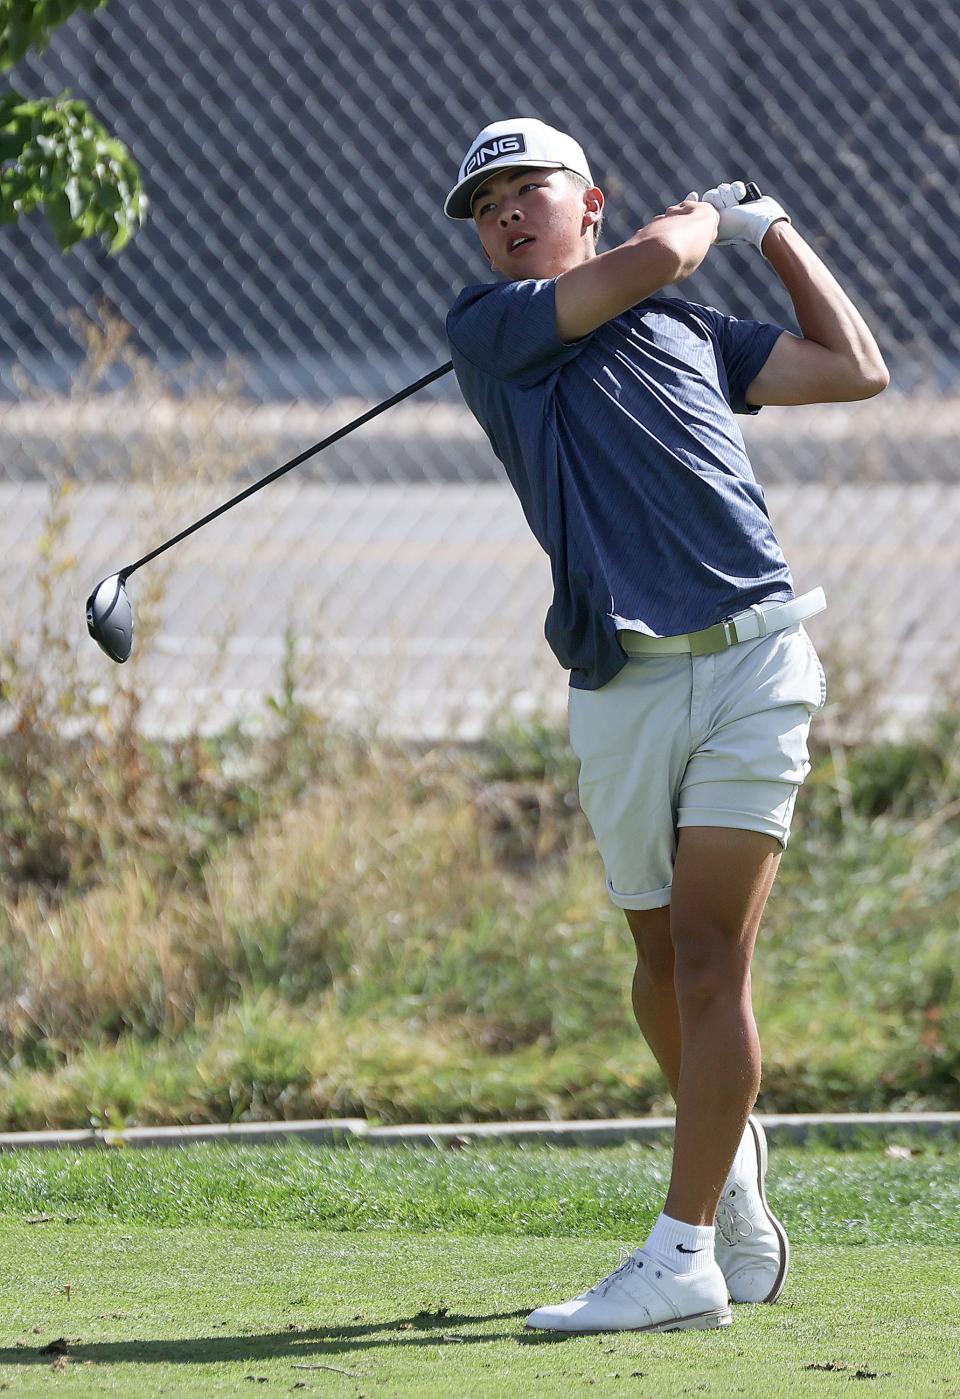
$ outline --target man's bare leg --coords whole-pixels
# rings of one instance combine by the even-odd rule
[[[773,837],[749,831],[704,827],[687,827],[680,830],[670,910],[676,996],[681,1032],[682,1051],[677,1091],[677,1117],[672,1177],[664,1213],[689,1224],[712,1225],[717,1203],[760,1086],[760,1048],[751,1002],[750,966],[760,920],[779,865],[781,846]]]
[[[681,1029],[674,982],[675,968],[670,922],[670,906],[650,910],[626,912],[626,918],[636,945],[637,965],[633,978],[632,999],[634,1013],[639,1027],[660,1067],[675,1099],[678,1089],[681,1060]]]
[[[539,1308],[527,1318],[528,1327],[564,1330],[621,1330],[643,1325],[651,1319],[699,1327],[730,1325],[727,1278],[715,1257],[714,1219],[719,1198],[759,1087],[759,1048],[750,1000],[750,962],[761,915],[779,863],[780,845],[771,837],[731,830],[686,827],[680,834],[670,909],[627,916],[637,943],[638,969],[633,986],[637,1020],[668,1078],[676,1077],[677,1123],[671,1185],[665,1205],[645,1245],[598,1287],[568,1302]],[[665,993],[672,944],[673,997]]]

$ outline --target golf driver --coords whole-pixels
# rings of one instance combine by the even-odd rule
[[[89,633],[108,656],[117,663],[125,662],[131,653],[133,636],[133,611],[125,586],[128,578],[137,570],[237,504],[392,406],[441,377],[452,369],[452,362],[447,362],[262,478],[144,556],[101,580],[93,589],[86,603],[86,620]]]
[[[133,611],[125,586],[129,577],[140,568],[262,488],[396,404],[448,373],[453,367],[452,362],[447,362],[268,474],[144,556],[101,580],[93,589],[86,603],[86,620],[89,633],[107,655],[117,663],[124,663],[131,654],[133,638]],[[747,182],[741,203],[759,199],[762,192],[754,182]]]

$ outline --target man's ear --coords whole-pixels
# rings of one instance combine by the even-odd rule
[[[604,204],[604,197],[602,191],[597,187],[592,187],[584,192],[584,204],[585,226],[591,227],[596,224],[601,216]]]

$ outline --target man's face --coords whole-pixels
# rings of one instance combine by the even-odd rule
[[[582,190],[571,183],[563,171],[517,167],[499,171],[480,185],[471,200],[471,209],[484,252],[495,268],[513,280],[528,278],[552,278],[595,255],[592,222],[588,216],[588,204],[592,196],[595,207],[602,207],[603,197],[598,189]]]

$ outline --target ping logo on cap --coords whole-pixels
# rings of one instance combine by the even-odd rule
[[[493,161],[505,156],[526,152],[525,136],[519,132],[497,137],[477,147],[465,160],[462,179]]]

